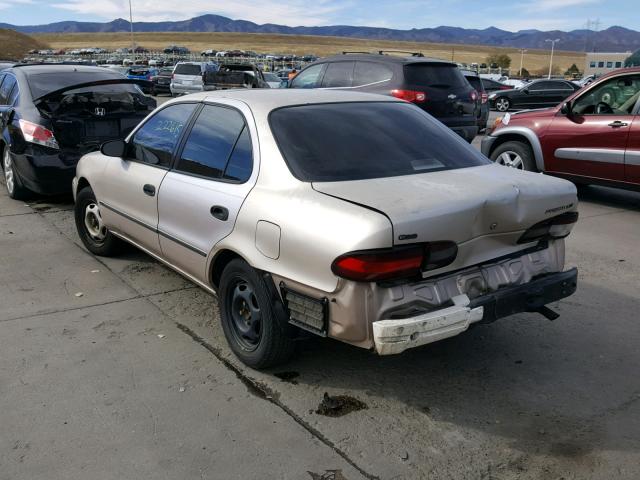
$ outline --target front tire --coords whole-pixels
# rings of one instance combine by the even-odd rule
[[[12,157],[9,146],[6,146],[2,152],[2,167],[4,175],[5,185],[9,197],[16,200],[25,200],[29,197],[30,191],[23,186],[18,174],[15,170]]]
[[[500,112],[507,112],[511,107],[511,102],[508,98],[504,97],[498,97],[494,102],[495,108]]]
[[[247,366],[257,369],[263,369],[286,362],[293,355],[294,343],[291,333],[292,328],[278,311],[265,281],[256,270],[241,259],[234,259],[226,266],[221,276],[219,292],[220,315],[224,333],[232,351]]]
[[[101,217],[99,204],[91,188],[87,186],[82,189],[77,195],[74,210],[75,221],[79,237],[85,246],[91,253],[101,256],[113,256],[120,252],[124,246],[124,242],[112,234],[104,224]]]
[[[536,172],[537,170],[532,150],[529,145],[519,141],[509,141],[498,146],[490,155],[491,160],[498,164],[517,169]]]

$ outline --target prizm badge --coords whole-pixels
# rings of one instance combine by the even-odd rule
[[[572,202],[571,204],[569,204],[553,208],[549,209],[545,211],[545,214],[555,213],[557,212],[571,209],[574,205]]]
[[[95,108],[95,115],[98,116],[105,116],[106,112],[106,109],[104,108],[99,107]]]

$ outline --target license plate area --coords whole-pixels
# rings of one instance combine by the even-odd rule
[[[118,120],[101,120],[99,121],[87,121],[85,124],[85,135],[88,137],[118,137],[120,133],[119,122]]]

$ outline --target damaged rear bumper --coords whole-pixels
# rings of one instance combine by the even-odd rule
[[[577,269],[573,268],[565,272],[548,274],[524,284],[506,287],[485,295],[470,300],[466,294],[452,298],[453,306],[422,314],[411,318],[383,320],[373,322],[373,333],[376,352],[381,355],[387,355],[400,353],[407,349],[416,347],[457,335],[467,330],[472,323],[489,323],[503,317],[522,312],[539,312],[546,305],[572,295],[577,289]]]

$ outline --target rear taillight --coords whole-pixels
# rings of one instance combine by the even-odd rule
[[[412,90],[395,89],[391,91],[391,95],[395,97],[406,101],[412,103],[423,103],[427,101],[427,96],[425,92],[414,91]]]
[[[25,141],[45,146],[50,148],[59,149],[58,143],[52,131],[40,125],[21,119],[19,121],[19,125]]]
[[[453,262],[457,254],[457,245],[453,242],[444,241],[416,245],[377,250],[371,250],[347,253],[335,259],[332,265],[332,270],[335,275],[349,280],[369,282],[416,277],[423,271],[432,270],[443,267]]]
[[[481,103],[484,104],[488,102],[488,94],[486,92],[482,92],[481,97]]]
[[[476,90],[472,90],[470,94],[470,98],[472,102],[476,102],[478,99],[479,98],[478,93]]]
[[[534,225],[524,232],[518,241],[519,244],[530,243],[536,241],[548,239],[558,239],[563,238],[569,235],[574,225],[578,219],[578,212],[567,212],[555,217],[545,220]]]

